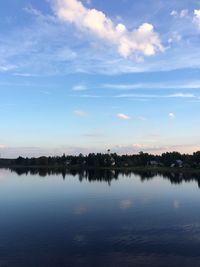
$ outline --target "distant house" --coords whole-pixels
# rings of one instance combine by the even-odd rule
[[[128,163],[124,163],[123,165],[124,167],[128,167],[130,165]]]
[[[183,161],[181,160],[174,160],[176,161],[172,164],[171,165],[172,169],[174,167],[177,167],[182,168],[183,166]]]
[[[107,164],[105,165],[109,164],[111,166],[115,166],[116,165],[115,160],[112,156],[109,155],[109,159],[104,159],[104,164]]]
[[[149,160],[148,165],[153,166],[159,166],[160,164],[160,163],[154,160],[151,161],[150,162]]]
[[[183,161],[181,160],[176,160],[176,165],[177,163],[178,167],[182,168],[183,166]]]
[[[183,161],[181,160],[176,160],[176,166],[177,164],[179,168],[182,168],[183,166]]]
[[[111,166],[115,166],[116,165],[115,160],[111,155],[110,159],[111,163]]]
[[[65,165],[69,166],[71,164],[71,160],[66,160],[65,163]]]

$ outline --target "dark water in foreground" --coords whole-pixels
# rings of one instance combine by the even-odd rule
[[[0,170],[0,267],[49,267],[56,266],[63,267],[80,266],[89,267],[112,266],[116,267],[151,266],[158,267],[167,266],[183,266],[193,267],[200,266],[200,190],[197,182],[200,177],[194,179],[172,174],[168,176],[143,174],[143,175],[130,174],[126,175],[113,173],[97,173],[99,172],[76,174],[48,174],[42,171],[38,174],[35,170],[32,174],[21,171],[17,173],[6,170]]]

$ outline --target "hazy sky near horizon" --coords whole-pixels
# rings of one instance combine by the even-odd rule
[[[200,2],[196,0],[169,1],[159,0],[142,0],[138,1],[128,0],[24,0],[8,0],[0,2],[0,153],[2,157],[52,155],[64,153],[68,154],[96,152],[105,152],[108,148],[117,153],[135,153],[141,151],[156,153],[174,150],[184,152],[190,152],[200,149]]]

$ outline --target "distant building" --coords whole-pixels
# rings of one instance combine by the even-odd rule
[[[160,164],[160,163],[154,160],[155,161],[151,160],[153,161],[150,161],[149,160],[148,165],[153,166],[159,166]]]
[[[178,166],[179,167],[183,167],[183,161],[181,160],[176,160],[176,162]]]
[[[71,164],[71,160],[66,160],[65,163],[65,165],[69,166]]]
[[[111,166],[115,166],[116,165],[115,160],[111,155],[109,155],[109,159],[104,159],[104,164],[109,164]]]
[[[115,164],[115,160],[111,155],[110,159],[111,163],[111,166],[115,166],[116,162]]]
[[[172,169],[174,167],[177,167],[182,168],[183,166],[183,161],[181,160],[174,160],[176,161],[172,164],[171,165]]]

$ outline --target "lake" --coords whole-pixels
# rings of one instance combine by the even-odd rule
[[[93,266],[98,267],[102,266],[125,267],[133,266],[140,267],[146,266],[161,267],[186,266],[191,267],[200,266],[200,190],[199,185],[200,177],[169,173],[164,175],[148,173],[122,173],[114,171],[65,172],[44,170],[28,170],[24,169],[12,170],[0,169],[0,267],[47,267],[57,266],[62,267],[81,266],[88,267]]]

